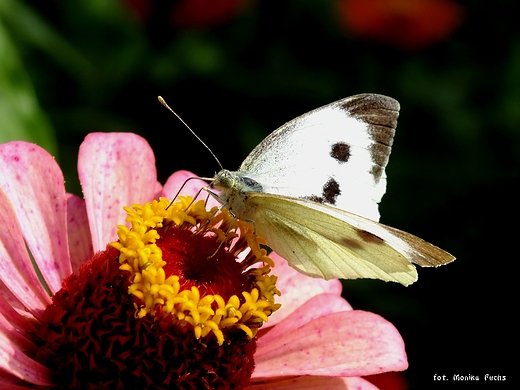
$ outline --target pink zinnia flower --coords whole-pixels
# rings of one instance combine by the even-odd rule
[[[88,135],[80,149],[78,169],[85,199],[66,193],[61,171],[52,157],[38,146],[24,142],[13,142],[0,145],[0,216],[3,228],[0,233],[0,383],[2,388],[44,388],[51,386],[66,388],[114,388],[147,383],[157,388],[175,387],[177,382],[194,387],[232,386],[270,389],[305,386],[311,388],[351,386],[363,389],[375,388],[360,376],[407,369],[407,361],[402,339],[393,325],[373,313],[353,310],[341,296],[341,285],[338,280],[324,281],[299,274],[274,253],[270,255],[276,265],[273,271],[279,278],[269,275],[271,261],[260,248],[239,230],[228,228],[225,212],[208,218],[202,202],[191,205],[197,212],[185,212],[187,204],[180,204],[180,214],[170,215],[177,206],[160,207],[166,200],[146,203],[163,196],[171,200],[191,173],[180,171],[171,176],[163,188],[157,181],[153,153],[145,140],[133,134],[97,133]],[[136,280],[145,280],[156,259],[153,247],[172,259],[166,266],[186,289],[173,296],[173,308],[185,305],[192,308],[168,312],[168,305],[157,305],[157,298],[149,299],[160,287],[145,290]],[[151,230],[139,230],[137,219],[154,225],[159,237],[143,244],[142,237],[151,238]],[[203,185],[201,181],[190,180],[181,193],[194,195]],[[132,221],[132,230],[120,225],[117,237],[115,228],[127,218]],[[233,294],[223,312],[216,310]],[[171,222],[180,215],[186,219],[176,224]],[[140,249],[133,252],[132,245],[137,239]],[[189,293],[198,294],[195,307]],[[152,209],[167,217],[148,214]],[[170,280],[169,273],[161,278],[161,283]],[[236,298],[235,290],[243,292],[243,298]],[[229,261],[239,255],[242,262]]]

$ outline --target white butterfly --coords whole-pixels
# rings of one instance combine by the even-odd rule
[[[455,260],[452,255],[417,237],[403,231],[378,223],[379,217],[378,205],[386,189],[385,169],[390,155],[400,104],[390,97],[373,94],[361,94],[340,100],[307,113],[283,125],[268,136],[252,151],[236,172],[223,169],[215,175],[210,186],[221,192],[212,194],[238,218],[253,221],[257,233],[266,239],[269,246],[288,261],[293,268],[309,276],[325,278],[374,278],[409,285],[417,280],[417,271],[412,263],[422,266],[438,266]]]

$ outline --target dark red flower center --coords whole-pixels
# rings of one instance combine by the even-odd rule
[[[274,303],[273,294],[279,294],[274,285],[276,277],[268,275],[271,262],[257,244],[252,247],[245,243],[257,241],[243,238],[252,232],[238,222],[238,230],[228,228],[235,223],[229,216],[213,219],[214,213],[205,210],[202,203],[191,204],[191,199],[187,198],[170,206],[166,199],[127,209],[132,227],[119,226],[119,241],[111,244],[80,267],[79,272],[65,279],[61,289],[53,298],[53,303],[47,308],[34,340],[39,347],[34,359],[54,371],[56,388],[67,389],[177,389],[240,389],[248,386],[254,367],[254,353],[256,349],[256,332],[268,315],[280,306]],[[236,256],[245,251],[245,258],[240,261]],[[260,268],[253,266],[260,261]]]

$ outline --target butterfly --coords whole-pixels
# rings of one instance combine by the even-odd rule
[[[221,170],[211,179],[210,193],[237,218],[251,221],[257,234],[265,238],[269,247],[288,261],[289,265],[305,275],[327,279],[342,278],[348,279],[370,278],[396,282],[406,285],[416,282],[418,275],[414,265],[435,267],[453,261],[455,257],[441,249],[413,235],[378,222],[379,218],[378,205],[386,190],[385,168],[388,162],[400,107],[396,99],[376,94],[360,94],[337,101],[309,112],[285,124],[266,137],[247,157],[237,171]]]

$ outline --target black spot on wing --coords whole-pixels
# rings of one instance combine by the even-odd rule
[[[374,234],[364,230],[358,230],[357,233],[359,237],[360,237],[362,241],[373,244],[380,244],[378,245],[384,244],[384,240],[381,238],[375,235]]]
[[[310,196],[304,197],[304,199],[310,200],[314,202],[323,204],[324,203],[324,199],[320,196],[312,195]]]
[[[335,206],[337,197],[341,194],[339,183],[334,179],[332,178],[327,181],[323,187],[322,195],[311,195],[304,198],[318,203],[327,203]]]
[[[332,146],[330,154],[334,159],[341,163],[344,163],[348,161],[350,157],[350,145],[346,143],[342,142],[338,142],[333,145]]]
[[[348,237],[342,238],[345,245],[351,248],[358,250],[362,249],[363,247],[362,243],[358,240],[355,240]]]
[[[337,181],[331,178],[324,186],[323,189],[323,193],[322,195],[325,201],[326,202],[330,204],[335,205],[337,197],[341,192],[339,184]]]

